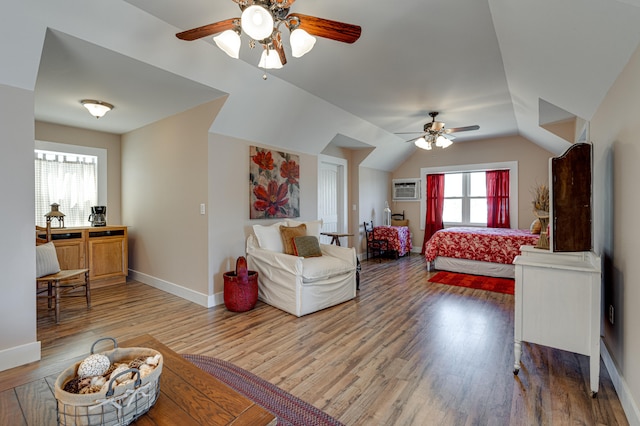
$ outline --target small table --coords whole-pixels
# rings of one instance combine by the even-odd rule
[[[334,244],[338,246],[342,246],[341,245],[339,238],[344,237],[349,237],[354,235],[352,234],[347,233],[329,232],[322,232],[321,235],[332,237],[330,244]]]
[[[411,234],[408,226],[377,226],[373,228],[372,238],[378,240],[383,240],[387,241],[389,250],[395,253],[396,260],[400,256],[410,253],[412,247]]]
[[[183,424],[232,425],[276,425],[277,419],[272,414],[185,359],[151,336],[143,335],[117,343],[119,347],[144,347],[159,351],[163,356],[163,368],[160,378],[160,394],[153,407],[135,422],[146,425]]]

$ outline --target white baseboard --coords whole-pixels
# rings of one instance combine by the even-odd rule
[[[640,411],[632,396],[625,379],[620,373],[603,340],[601,339],[600,343],[601,349],[601,357],[612,381],[628,421],[630,425],[640,426]]]
[[[129,272],[129,278],[135,280],[166,292],[198,304],[208,308],[216,306],[224,303],[224,298],[223,293],[220,293],[212,295],[207,295],[161,279],[130,269]]]
[[[41,345],[40,341],[30,343],[6,349],[0,351],[0,371],[7,370],[22,365],[41,360]]]

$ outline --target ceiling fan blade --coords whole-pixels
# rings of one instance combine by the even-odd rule
[[[406,143],[413,142],[425,136],[424,134],[418,137],[413,138],[406,141],[405,141]]]
[[[393,134],[397,135],[412,134],[424,134],[424,132],[415,131],[413,132],[396,132]]]
[[[466,131],[479,130],[480,127],[477,125],[473,125],[471,126],[461,127],[455,128],[445,129],[445,133],[449,134],[450,133],[461,132]]]
[[[294,13],[287,16],[289,17],[297,18],[300,22],[299,28],[303,29],[309,33],[316,36],[330,39],[346,43],[353,43],[358,40],[361,34],[361,27],[359,26],[307,15]]]
[[[176,34],[176,37],[182,40],[191,41],[222,32],[226,30],[233,29],[236,24],[236,21],[239,21],[239,18],[232,18],[225,20],[184,31]]]

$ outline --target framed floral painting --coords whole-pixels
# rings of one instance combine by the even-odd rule
[[[250,219],[289,218],[299,217],[300,208],[299,165],[299,156],[292,154],[250,146]]]

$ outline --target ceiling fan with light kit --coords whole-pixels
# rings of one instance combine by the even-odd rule
[[[354,43],[361,36],[361,26],[295,13],[289,13],[289,9],[296,0],[231,0],[237,4],[242,12],[240,17],[228,19],[177,33],[176,37],[182,40],[191,41],[212,35],[216,45],[231,57],[238,59],[241,42],[240,34],[244,33],[251,38],[249,44],[252,49],[258,44],[264,47],[258,67],[266,69],[280,69],[287,61],[283,45],[281,29],[286,28],[290,31],[291,56],[298,58],[309,52],[313,47],[316,40],[314,36],[321,37],[345,43]]]
[[[419,148],[427,150],[431,150],[434,145],[441,148],[445,148],[451,145],[452,141],[456,137],[450,134],[467,131],[478,130],[481,128],[477,125],[453,128],[445,128],[445,123],[437,121],[435,119],[439,113],[437,112],[430,112],[429,115],[432,119],[432,121],[425,124],[422,132],[409,132],[395,133],[398,134],[409,134],[422,133],[421,136],[408,140],[407,142],[413,142]]]

